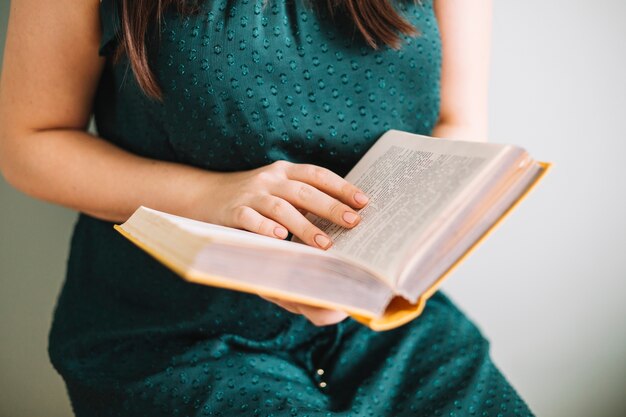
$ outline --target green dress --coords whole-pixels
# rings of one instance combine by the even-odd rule
[[[112,229],[114,224],[80,213],[73,232],[65,282],[55,310],[49,341],[50,359],[65,381],[75,414],[83,416],[529,416],[531,412],[491,361],[487,343],[478,329],[440,292],[429,301],[423,315],[402,327],[378,333],[349,318],[335,325],[319,326],[256,295],[187,283]],[[422,33],[419,38],[407,38],[401,50],[369,48],[348,18],[339,14],[334,21],[324,9],[316,10],[302,0],[270,0],[264,9],[261,0],[205,0],[199,15],[181,16],[169,8],[160,27],[153,26],[149,38],[150,63],[165,94],[163,103],[148,99],[139,89],[125,59],[113,66],[108,59],[93,105],[99,136],[124,149],[149,158],[172,161],[221,172],[252,169],[281,159],[324,166],[344,176],[381,134],[390,128],[428,134],[438,119],[441,43],[431,1],[396,3],[397,7]],[[108,57],[119,40],[119,4],[112,0],[102,0],[100,8],[103,33],[100,54]]]

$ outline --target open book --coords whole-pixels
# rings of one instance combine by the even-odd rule
[[[331,237],[333,244],[327,251],[309,246],[295,237],[288,241],[169,214],[142,206],[123,224],[114,226],[116,230],[188,281],[284,299],[326,308],[342,310],[374,330],[386,330],[402,325],[420,314],[426,302],[442,281],[530,191],[551,167],[551,163],[534,161],[523,148],[510,145],[433,138],[391,129],[382,135],[344,178],[362,189],[371,199],[360,211],[361,222],[351,230],[309,213],[306,217]]]

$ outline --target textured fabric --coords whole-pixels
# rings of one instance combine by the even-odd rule
[[[57,303],[48,347],[52,363],[65,380],[75,413],[82,416],[528,416],[531,412],[490,361],[488,344],[476,327],[439,292],[428,303],[422,316],[398,329],[376,333],[349,318],[338,324],[320,327],[255,295],[187,283],[118,234],[109,223],[81,213],[74,228],[64,285]],[[336,16],[334,22],[324,9],[316,10],[303,1],[269,0],[265,10],[259,0],[206,1],[198,15],[184,17],[169,9],[160,27],[153,26],[149,38],[150,63],[165,94],[162,103],[148,99],[139,89],[125,59],[114,65],[108,60],[93,104],[99,136],[129,151],[151,158],[178,162],[216,171],[235,171],[259,167],[279,159],[318,164],[344,176],[380,135],[390,128],[429,134],[438,118],[441,53],[438,29],[431,2],[395,4],[421,32],[420,38],[405,38],[401,50],[369,48],[347,17]],[[101,2],[102,39],[100,53],[109,57],[119,41],[119,5],[112,0]]]

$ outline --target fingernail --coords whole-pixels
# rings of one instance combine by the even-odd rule
[[[356,201],[360,204],[364,204],[368,202],[369,199],[365,194],[358,192],[354,195],[355,202]]]
[[[285,238],[288,234],[288,231],[284,228],[280,227],[276,227],[274,230],[274,234],[279,237],[281,238]]]
[[[350,224],[354,223],[358,217],[355,213],[350,212],[346,211],[342,216],[344,220],[345,221]]]
[[[319,234],[316,234],[314,238],[315,241],[318,245],[319,246],[325,249],[330,243],[330,239],[323,235]]]

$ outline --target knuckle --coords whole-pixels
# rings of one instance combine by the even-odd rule
[[[238,206],[234,211],[234,219],[237,225],[242,225],[246,223],[246,222],[249,218],[251,214],[250,212],[250,208],[246,206]]]
[[[318,168],[316,165],[310,164],[301,164],[301,166],[303,170],[304,175],[311,180],[316,181],[318,178]]]
[[[243,189],[240,195],[238,200],[240,205],[248,206],[252,208],[254,203],[259,200],[263,194],[259,193],[258,189]]]
[[[270,222],[267,218],[262,218],[258,223],[256,227],[256,232],[259,234],[265,234],[269,232],[271,228]]]
[[[297,190],[297,196],[299,200],[304,201],[308,200],[310,197],[312,193],[311,187],[305,184],[300,186],[299,186]]]
[[[286,209],[284,201],[279,199],[275,199],[272,204],[271,211],[274,216],[280,216],[284,213]]]
[[[316,166],[312,166],[311,171],[311,176],[316,182],[320,183],[324,183],[326,180],[326,173],[324,169],[320,167]]]
[[[330,205],[329,210],[329,212],[331,216],[341,218],[343,211],[346,211],[344,204],[336,200]]]
[[[269,172],[265,170],[263,170],[256,174],[255,179],[255,181],[259,184],[265,184],[269,182],[273,179],[273,175]]]
[[[270,194],[264,194],[259,196],[255,199],[256,207],[267,210],[269,208],[271,208],[274,202],[275,198]]]
[[[277,160],[270,164],[270,165],[274,170],[281,171],[281,172],[287,169],[289,165],[289,162],[285,160]]]
[[[344,198],[348,199],[356,192],[356,188],[350,183],[346,181],[344,181],[344,182],[340,188],[341,195],[345,197]]]

